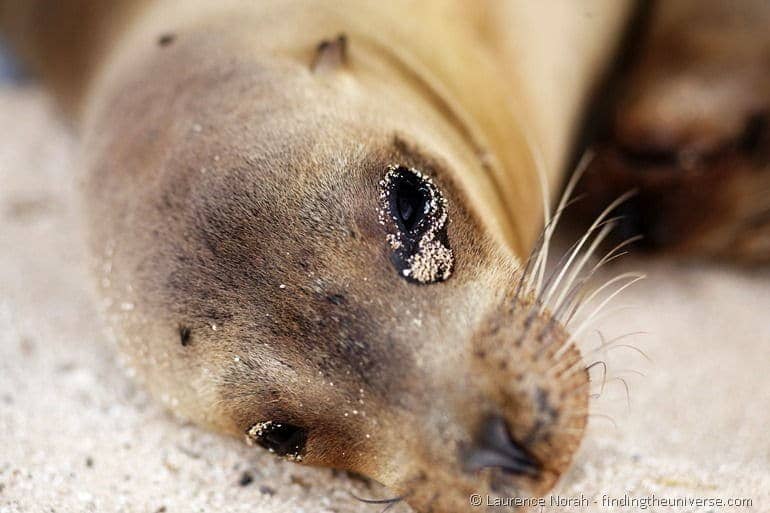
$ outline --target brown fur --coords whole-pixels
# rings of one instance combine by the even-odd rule
[[[625,208],[627,220],[623,236],[643,234],[642,247],[692,254],[713,255],[757,263],[770,260],[770,183],[768,115],[770,111],[770,83],[768,70],[770,9],[765,0],[743,0],[734,2],[681,0],[655,3],[644,38],[632,43],[638,52],[623,80],[598,143],[599,155],[584,184],[591,197],[584,203],[589,212],[629,189],[640,192]]]

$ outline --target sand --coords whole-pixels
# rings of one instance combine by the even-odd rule
[[[0,394],[0,512],[251,512],[379,512],[383,507],[362,505],[350,496],[386,497],[388,491],[327,470],[311,469],[288,463],[238,441],[204,432],[169,415],[123,374],[103,333],[91,295],[78,214],[74,162],[76,144],[57,119],[49,100],[36,87],[0,87]],[[593,400],[590,429],[572,471],[562,480],[558,492],[576,501],[582,493],[590,503],[585,507],[543,508],[547,511],[637,511],[641,508],[603,507],[602,496],[710,497],[752,499],[751,507],[651,507],[648,511],[770,511],[770,273],[699,264],[630,259],[608,270],[608,277],[629,269],[646,271],[649,276],[614,305],[630,305],[596,324],[608,338],[637,331],[648,332],[623,339],[649,356],[649,362],[636,349],[621,347],[588,358],[607,360],[609,373],[602,395]],[[591,331],[580,343],[588,354],[600,343],[598,335]],[[600,392],[600,371],[593,391]]]

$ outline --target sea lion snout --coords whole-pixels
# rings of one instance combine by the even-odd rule
[[[570,336],[554,318],[535,301],[525,298],[506,305],[490,316],[475,336],[473,342],[474,354],[471,369],[476,373],[486,375],[484,388],[493,405],[480,419],[474,440],[476,448],[493,446],[498,454],[502,452],[518,462],[513,468],[499,467],[503,474],[522,476],[519,491],[523,493],[540,494],[550,489],[567,467],[580,441],[586,424],[588,376],[578,349],[570,343]],[[493,480],[490,487],[496,491],[498,483]]]
[[[420,387],[427,389],[419,401],[409,405],[406,410],[395,408],[387,413],[398,415],[399,436],[390,439],[385,449],[390,460],[400,461],[402,465],[380,478],[419,511],[467,511],[469,497],[473,495],[527,498],[541,495],[550,490],[569,465],[582,437],[586,424],[588,404],[588,376],[578,350],[567,344],[569,336],[538,303],[529,299],[512,299],[509,294],[471,329],[472,334],[464,340],[460,337],[441,341],[444,353],[456,353],[456,358],[442,358],[439,364],[425,368]],[[410,436],[402,436],[406,428]],[[395,458],[400,453],[407,456]]]

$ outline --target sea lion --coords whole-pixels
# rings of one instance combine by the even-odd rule
[[[765,0],[718,1],[679,0],[653,3],[642,36],[633,40],[629,49],[632,56],[621,73],[608,110],[600,111],[605,118],[596,142],[597,156],[582,185],[589,198],[581,203],[588,215],[620,193],[634,188],[639,193],[621,208],[625,219],[619,237],[641,235],[637,248],[672,253],[713,256],[754,264],[770,262],[770,123],[770,74],[768,70],[770,7]]]
[[[82,136],[85,205],[109,322],[138,379],[175,412],[209,428],[240,437],[297,462],[351,470],[384,483],[418,512],[467,512],[470,494],[540,495],[548,491],[567,468],[582,438],[588,413],[588,371],[565,325],[578,303],[563,272],[547,281],[542,274],[551,222],[538,242],[543,220],[542,180],[557,185],[584,102],[615,46],[630,11],[630,2],[611,0],[540,2],[391,1],[122,1],[107,3],[86,0],[5,2],[1,16],[9,35],[58,95]]]

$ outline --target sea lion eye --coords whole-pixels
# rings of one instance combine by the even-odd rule
[[[392,214],[404,232],[412,232],[424,218],[429,208],[430,192],[425,185],[415,174],[404,174],[395,184],[390,199],[390,209]]]
[[[392,251],[391,260],[401,276],[410,281],[425,284],[439,282],[447,279],[451,274],[454,263],[454,258],[448,242],[447,229],[448,220],[447,209],[447,202],[431,178],[417,170],[401,166],[389,166],[380,185],[380,223],[387,227],[386,239]]]
[[[307,431],[300,427],[288,423],[282,422],[267,421],[257,423],[250,428],[246,435],[247,443],[252,444],[256,444],[279,456],[288,458],[294,461],[300,461],[302,460],[307,438]]]

